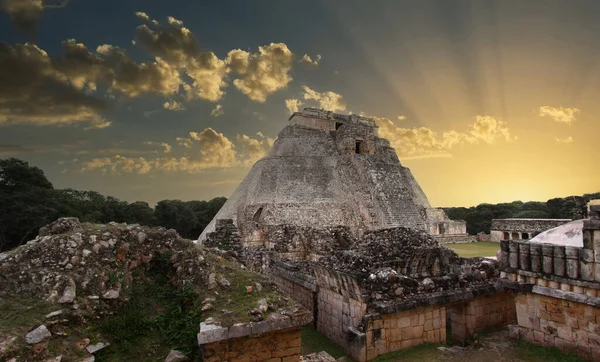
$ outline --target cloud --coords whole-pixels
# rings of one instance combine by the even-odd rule
[[[152,167],[151,163],[142,157],[130,158],[117,155],[113,157],[97,158],[87,161],[82,162],[81,171],[101,170],[106,173],[107,171],[114,175],[121,175],[123,172],[128,173],[147,174],[151,171]]]
[[[301,100],[297,99],[286,99],[285,101],[286,109],[287,107],[289,113],[292,114],[299,111],[299,108],[302,104]]]
[[[548,116],[558,122],[562,123],[571,124],[575,119],[575,114],[581,111],[577,108],[552,107],[548,106],[541,106],[539,109],[539,116]]]
[[[147,141],[143,144],[150,145],[159,146],[163,147],[163,153],[167,154],[171,153],[172,149],[172,146],[165,142],[160,143],[148,141]]]
[[[202,51],[196,38],[189,29],[183,26],[183,22],[172,17],[167,17],[167,24],[163,25],[151,20],[145,13],[137,13],[138,17],[148,22],[136,28],[135,43],[143,47],[156,58],[162,60],[171,67],[184,72],[192,79],[192,84],[184,83],[183,87],[189,99],[197,98],[215,102],[222,98],[225,93],[221,88],[226,86],[224,79],[228,71],[225,62],[217,57],[213,52]]]
[[[476,116],[474,121],[468,128],[469,132],[460,132],[453,130],[442,132],[441,135],[427,127],[409,128],[397,127],[391,120],[384,118],[373,117],[379,127],[378,132],[380,137],[388,139],[392,147],[394,147],[399,157],[406,159],[440,157],[452,157],[450,152],[454,147],[470,144],[477,144],[481,143],[492,144],[499,140],[504,139],[507,143],[516,139],[516,137],[512,136],[506,123],[489,116]]]
[[[477,139],[482,140],[489,144],[495,143],[496,139],[503,138],[508,142],[509,142],[516,138],[511,136],[510,132],[505,122],[496,119],[490,116],[481,116],[477,115],[474,123],[470,127],[470,134]]]
[[[110,121],[95,121],[91,123],[90,126],[87,127],[83,130],[98,129],[103,129],[108,127],[111,126],[112,122]]]
[[[48,4],[48,0],[44,6],[43,0],[0,0],[0,9],[4,10],[14,22],[17,29],[26,32],[33,42],[35,39],[35,30],[37,22],[45,9],[54,8],[61,8],[67,5],[68,0],[64,0],[57,4]]]
[[[0,157],[5,157],[22,154],[34,152],[34,150],[18,145],[12,145],[8,144],[6,145],[0,145]]]
[[[171,101],[168,101],[163,104],[163,108],[168,110],[177,111],[181,111],[185,109],[185,107],[180,103],[173,100],[169,100]]]
[[[397,115],[397,119],[401,121],[406,120],[407,118],[407,117],[403,115],[399,115],[398,117]]]
[[[199,143],[200,149],[200,159],[197,165],[202,168],[218,168],[231,167],[237,164],[235,147],[231,141],[221,133],[217,132],[211,128],[207,128],[200,133],[190,132],[190,137]]]
[[[573,143],[573,137],[571,136],[569,136],[563,139],[557,138],[559,137],[554,137],[554,140],[559,143],[563,143],[568,144]]]
[[[252,100],[263,103],[269,95],[277,91],[286,87],[293,79],[289,74],[293,61],[293,54],[284,43],[272,43],[267,46],[259,46],[259,53],[250,53],[240,49],[229,51],[226,61],[231,71],[241,76],[233,81],[235,87],[250,98]]]
[[[244,165],[249,166],[253,165],[256,161],[265,156],[274,144],[274,139],[266,137],[261,133],[257,133],[257,138],[252,138],[246,135],[237,135],[237,140],[240,145],[242,150],[241,154],[243,155],[241,161]]]
[[[193,143],[192,139],[183,137],[177,137],[176,140],[180,146],[190,149],[192,148],[193,144]]]
[[[27,44],[8,45],[0,42],[0,125],[7,124],[62,125],[82,122],[101,125],[106,123],[101,114],[106,110],[108,105],[106,101],[92,96],[78,87],[80,83],[70,83],[66,75],[57,69],[46,52],[35,45]]]
[[[254,138],[246,135],[237,135],[235,144],[223,134],[218,132],[211,128],[207,128],[200,132],[189,132],[188,137],[178,137],[177,141],[180,146],[184,147],[186,151],[183,156],[175,157],[157,157],[152,159],[141,157],[126,157],[121,155],[129,150],[117,149],[110,149],[110,151],[122,151],[112,157],[100,157],[82,162],[79,170],[83,172],[99,170],[114,175],[120,175],[127,173],[147,174],[154,172],[164,172],[169,173],[174,172],[197,173],[210,169],[222,169],[240,167],[248,167],[265,155],[274,143],[274,139],[267,137],[259,132]],[[147,141],[144,144],[164,147],[164,154],[172,153],[170,144]],[[95,151],[88,153],[98,154]]]
[[[303,96],[305,100],[314,100],[318,102],[320,107],[332,111],[340,110],[342,111],[346,109],[346,106],[341,95],[331,91],[320,93],[312,89],[307,86],[303,86],[304,93]]]
[[[222,105],[218,104],[217,104],[213,110],[211,112],[211,116],[216,117],[218,117],[224,114],[223,108]]]
[[[321,58],[322,59],[321,55],[317,54],[315,59],[313,60],[308,54],[304,54],[302,58],[301,58],[299,62],[311,66],[315,67],[319,66],[320,62]]]

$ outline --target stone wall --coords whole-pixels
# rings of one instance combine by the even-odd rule
[[[570,219],[522,219],[514,218],[512,219],[493,219],[490,233],[491,241],[529,239],[540,233],[571,221]]]
[[[296,362],[300,361],[301,339],[301,327],[291,328],[268,333],[224,340],[202,345],[203,362]]]
[[[275,283],[282,292],[289,296],[295,301],[302,305],[313,313],[316,311],[315,298],[315,291],[308,288],[295,282],[278,275],[271,274],[270,276]]]
[[[315,129],[326,131],[335,131],[336,127],[334,120],[316,119],[318,118],[307,117],[299,115],[295,115],[290,119],[290,123],[298,126],[302,126],[310,128]]]
[[[432,235],[433,238],[443,244],[464,243],[469,243],[478,241],[477,236],[465,234],[463,235]]]
[[[347,297],[333,291],[325,289],[320,289],[318,293],[318,314],[317,327],[318,331],[338,345],[346,349],[349,347],[348,341],[350,340],[349,333],[352,327],[358,326],[366,311],[367,304],[358,300]]]
[[[511,291],[505,291],[478,297],[465,303],[460,303],[447,308],[447,313],[451,322],[450,328],[452,336],[452,342],[458,344],[464,345],[473,335],[476,332],[488,328],[516,323],[515,293]]]
[[[531,343],[549,347],[555,347],[563,351],[576,354],[589,360],[600,361],[600,314],[597,307],[572,301],[562,300],[556,298],[530,293],[520,293],[516,299],[516,306],[518,325],[510,329],[514,337],[521,338]]]
[[[360,361],[369,361],[381,355],[425,343],[442,343],[446,341],[446,310],[444,306],[436,305],[422,308],[413,309],[391,314],[366,316],[368,327],[366,334],[366,347],[363,355],[351,357]]]
[[[600,361],[600,205],[591,205],[588,213],[590,217],[582,222],[583,247],[575,247],[558,245],[510,241],[501,242],[500,262],[503,270],[498,282],[506,287],[513,288],[519,292],[516,302],[518,324],[511,329],[513,337],[522,338],[532,343],[555,347],[566,352],[571,352],[595,361]]]

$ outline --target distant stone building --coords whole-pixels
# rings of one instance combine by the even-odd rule
[[[545,231],[567,223],[571,221],[570,219],[537,219],[515,218],[509,218],[507,219],[493,219],[490,231],[490,241],[498,242],[502,240],[528,240]]]
[[[289,119],[289,123],[279,134],[269,154],[256,162],[248,174],[200,236],[199,241],[206,241],[207,234],[215,231],[216,219],[232,219],[242,241],[262,240],[265,229],[277,225],[292,225],[306,227],[345,227],[355,236],[360,236],[366,231],[402,226],[427,231],[433,235],[467,237],[465,221],[451,221],[443,210],[431,207],[427,198],[409,169],[402,165],[388,140],[377,137],[377,127],[374,120],[356,115],[345,115],[306,107],[302,112],[296,112]]]

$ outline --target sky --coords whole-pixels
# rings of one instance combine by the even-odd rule
[[[16,157],[42,169],[55,187],[93,190],[131,202],[141,200],[152,204],[165,199],[198,200],[230,195],[256,160],[267,154],[279,131],[287,124],[290,113],[304,107],[319,107],[342,113],[355,113],[376,118],[380,136],[389,139],[404,166],[409,167],[434,206],[469,206],[485,203],[538,200],[600,191],[597,142],[600,134],[600,65],[600,2],[595,0],[565,1],[543,0],[463,1],[453,0],[385,1],[317,0],[292,1],[240,0],[193,1],[119,0],[0,0],[0,158]]]

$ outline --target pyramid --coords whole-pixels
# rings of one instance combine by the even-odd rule
[[[465,222],[450,220],[441,209],[432,208],[426,196],[409,169],[402,165],[389,141],[377,136],[377,126],[375,120],[355,115],[345,115],[319,109],[306,108],[301,112],[295,112],[289,119],[289,124],[282,129],[268,155],[257,161],[247,175],[199,237],[199,242],[205,240],[208,233],[215,231],[217,220],[231,219],[240,232],[241,239],[252,239],[251,234],[257,225],[294,225],[320,228],[344,226],[358,237],[365,231],[402,226],[426,231],[434,235],[447,234],[466,234]]]

